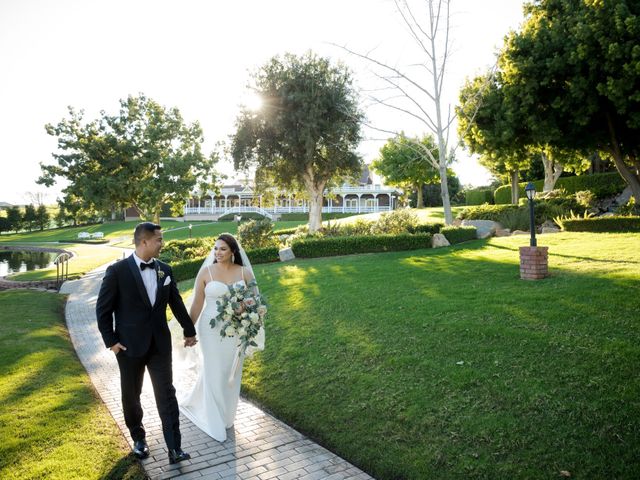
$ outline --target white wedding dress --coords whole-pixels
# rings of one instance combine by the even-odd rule
[[[175,385],[178,390],[178,400],[180,411],[199,428],[213,438],[221,442],[227,439],[226,429],[233,427],[240,392],[243,357],[238,362],[234,362],[237,355],[237,342],[235,338],[224,337],[220,335],[220,321],[213,329],[209,321],[217,315],[216,300],[228,290],[227,285],[221,281],[211,280],[204,287],[205,301],[204,307],[196,325],[198,343],[195,348],[182,349],[182,358],[174,359],[174,363],[181,371],[177,372]],[[196,377],[191,390],[181,390],[180,383],[188,379],[185,373],[185,354],[189,365],[188,355],[200,355],[199,361],[194,362],[198,369],[193,373],[193,364],[191,371]],[[233,379],[229,381],[235,363],[237,365]],[[244,280],[239,280],[233,284],[244,284]],[[176,340],[174,340],[174,352],[176,348]]]

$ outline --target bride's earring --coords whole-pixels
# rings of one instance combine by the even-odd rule
[[[235,258],[234,254],[232,254],[231,259],[231,263],[235,263]]]

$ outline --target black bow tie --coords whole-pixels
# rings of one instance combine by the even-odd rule
[[[140,265],[141,272],[145,270],[145,268],[149,268],[154,269],[155,267],[155,261],[152,261],[148,263],[141,262]]]

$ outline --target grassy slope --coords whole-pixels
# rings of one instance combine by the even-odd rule
[[[577,478],[637,478],[640,472],[640,379],[636,373],[640,358],[637,293],[640,286],[639,237],[633,234],[606,235],[570,233],[540,236],[539,245],[549,245],[551,278],[536,282],[521,281],[518,274],[518,246],[528,241],[523,237],[493,239],[487,244],[478,241],[448,249],[344,257],[257,266],[256,275],[271,304],[266,351],[246,363],[243,391],[283,419],[381,479],[468,478],[553,478],[565,469]]]
[[[0,479],[96,479],[113,478],[143,479],[145,473],[129,453],[129,448],[108,411],[96,394],[70,343],[62,318],[63,297],[55,294],[27,291],[0,291],[0,420]]]

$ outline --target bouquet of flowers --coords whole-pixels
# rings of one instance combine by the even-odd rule
[[[267,312],[267,308],[264,298],[257,291],[257,284],[253,279],[246,286],[237,284],[228,286],[228,291],[217,300],[217,315],[209,322],[212,328],[216,326],[218,322],[222,322],[220,333],[222,337],[238,337],[238,356],[246,353],[248,346],[257,347],[256,338],[264,324],[264,319]]]

